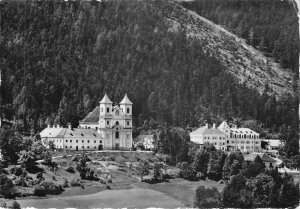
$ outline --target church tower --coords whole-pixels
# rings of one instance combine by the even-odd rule
[[[123,99],[120,103],[120,107],[122,111],[124,114],[125,125],[124,128],[132,128],[132,104],[133,104],[129,99],[127,95],[126,93]]]
[[[108,96],[105,93],[105,95],[101,101],[100,102],[100,111],[99,124],[99,128],[109,128],[111,127],[112,109],[112,103]]]

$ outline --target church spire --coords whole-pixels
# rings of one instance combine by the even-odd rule
[[[128,104],[132,105],[133,104],[129,99],[127,95],[126,93],[123,99],[120,103],[121,104]]]
[[[103,98],[100,102],[100,103],[105,104],[112,104],[112,103],[108,96],[107,95],[106,93],[105,96]]]

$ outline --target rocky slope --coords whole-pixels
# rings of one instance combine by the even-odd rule
[[[185,30],[191,40],[195,40],[202,42],[204,47],[201,49],[210,55],[218,58],[224,65],[230,74],[231,74],[241,83],[245,83],[248,87],[257,89],[261,93],[263,92],[267,83],[269,88],[268,94],[275,94],[276,97],[288,94],[293,95],[292,83],[293,75],[291,71],[281,68],[273,59],[265,57],[261,52],[246,44],[244,40],[240,38],[221,27],[189,10],[185,9],[180,5],[175,2],[170,2],[170,4],[177,4],[176,6],[172,7],[170,5],[170,11],[165,13],[165,19],[169,24],[169,31],[175,32],[181,29]]]

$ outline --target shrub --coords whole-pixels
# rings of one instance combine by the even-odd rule
[[[64,178],[63,184],[63,188],[64,188],[68,187],[68,183],[67,179]]]
[[[71,186],[73,187],[77,186],[81,186],[81,184],[79,179],[72,179],[70,183]]]
[[[52,180],[56,181],[56,177],[54,176],[52,176]]]
[[[0,175],[0,194],[4,196],[5,197],[13,197],[15,194],[14,190],[14,186],[12,180],[10,179],[5,175]]]
[[[18,186],[28,187],[27,186],[27,182],[26,184],[25,178],[21,177],[15,181],[15,185]]]
[[[53,194],[57,195],[61,193],[63,190],[62,186],[61,185],[57,185],[54,183],[49,181],[45,181],[43,182],[34,189],[34,194],[38,196],[43,196],[49,194]]]
[[[75,171],[73,167],[69,166],[70,167],[67,167],[66,171],[70,173],[75,173]]]
[[[12,206],[10,206],[7,208],[14,209],[21,209],[20,204],[16,201],[14,200],[11,205]]]
[[[42,172],[39,172],[36,176],[37,179],[44,179],[43,174]]]
[[[19,176],[23,174],[23,169],[20,167],[12,167],[10,170],[11,173],[17,175],[15,176]]]

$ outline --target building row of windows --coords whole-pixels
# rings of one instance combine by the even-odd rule
[[[110,125],[110,121],[108,119],[106,122],[106,125]],[[130,121],[126,121],[126,125],[129,126],[130,126]],[[115,124],[118,125],[119,125],[119,122],[117,120]]]
[[[257,139],[260,137],[257,135],[253,135],[239,134],[232,134],[231,132],[230,137],[231,138],[250,138]]]
[[[225,137],[216,137],[212,137],[213,140],[217,140],[219,138],[219,140],[223,140],[221,139],[225,140]],[[210,137],[204,137],[204,139],[210,139]]]
[[[110,109],[108,106],[106,109],[106,113],[110,113]],[[130,108],[127,108],[126,111],[127,114],[130,114]],[[117,109],[115,114],[118,115],[119,115],[119,111]],[[101,112],[103,113],[104,112],[104,108],[101,108]],[[124,112],[123,108],[121,108],[122,110],[122,112]]]
[[[240,141],[241,144],[245,144],[245,143],[246,142],[246,144],[251,144],[250,143],[250,141],[245,141]],[[256,144],[259,144],[259,141],[255,141],[255,145]],[[233,140],[231,142],[233,144],[236,142]],[[230,142],[231,141],[227,140],[228,145]],[[252,145],[254,142],[252,141],[251,141]],[[238,140],[238,142],[239,142],[239,141]]]
[[[90,140],[87,140],[87,143],[90,143]],[[94,143],[97,143],[96,139],[95,141],[94,139]],[[72,143],[72,140],[68,140],[71,142],[69,143]],[[76,142],[77,144],[79,140],[76,140]],[[82,143],[84,143],[84,140],[82,140]],[[102,140],[100,140],[100,143],[102,143]],[[67,143],[69,141],[67,140],[66,140]]]
[[[89,149],[91,147],[88,146],[85,148]],[[95,147],[94,145],[94,149],[97,149],[96,145]],[[69,148],[67,147],[69,146],[65,146],[65,148]],[[86,147],[82,146],[83,149]],[[68,147],[71,148],[72,148],[72,146]]]

